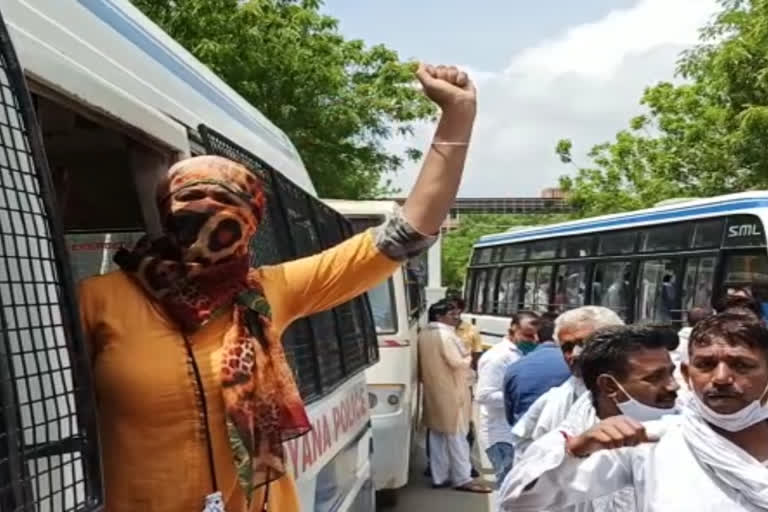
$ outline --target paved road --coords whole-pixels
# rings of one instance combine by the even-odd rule
[[[425,466],[425,459],[421,447],[417,447],[411,458],[409,485],[405,488],[400,490],[396,507],[392,508],[379,508],[379,512],[428,512],[432,511],[449,512],[494,512],[493,503],[494,495],[483,495],[460,492],[448,489],[431,489],[431,483],[423,474]],[[490,481],[489,467],[487,459],[480,462],[482,476]],[[479,458],[479,453],[475,453],[475,458]]]

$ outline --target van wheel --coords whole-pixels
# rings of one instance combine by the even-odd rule
[[[376,499],[377,507],[388,508],[392,508],[396,506],[398,501],[398,489],[385,489],[376,492]]]

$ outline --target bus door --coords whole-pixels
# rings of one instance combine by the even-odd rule
[[[0,510],[32,510],[44,512],[98,511],[103,507],[99,450],[88,359],[79,328],[71,269],[57,209],[53,184],[32,99],[4,22],[0,14]]]

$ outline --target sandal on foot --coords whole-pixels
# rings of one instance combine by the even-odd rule
[[[454,490],[462,492],[466,492],[482,494],[488,494],[492,492],[491,488],[482,484],[472,482],[455,488],[454,486]]]

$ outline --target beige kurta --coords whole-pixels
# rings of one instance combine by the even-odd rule
[[[421,332],[418,343],[421,377],[423,388],[423,423],[428,429],[445,434],[456,434],[468,431],[471,412],[471,400],[469,386],[471,355],[463,350],[463,343],[452,327],[435,322],[430,324]]]

